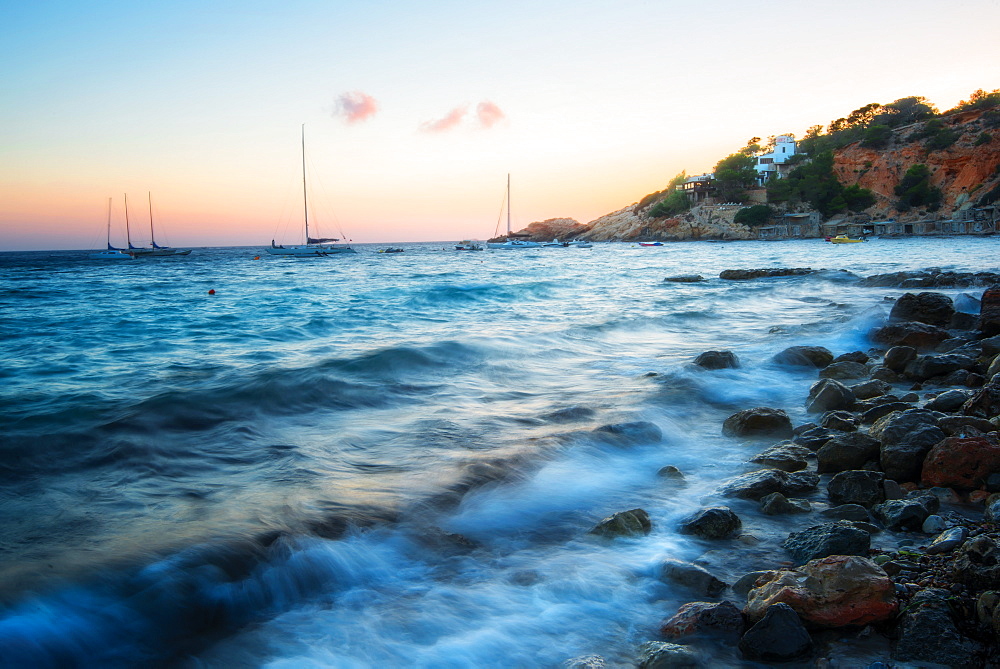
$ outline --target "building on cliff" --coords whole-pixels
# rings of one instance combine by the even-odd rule
[[[713,173],[706,173],[701,175],[689,177],[681,184],[677,186],[677,189],[683,192],[687,197],[692,206],[702,203],[714,196],[716,189],[714,175]]]
[[[796,153],[796,141],[792,135],[780,135],[775,138],[775,145],[773,151],[758,157],[755,167],[757,174],[757,181],[759,186],[764,187],[769,180],[785,176],[791,167],[788,162]]]

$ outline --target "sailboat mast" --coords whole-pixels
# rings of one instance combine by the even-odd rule
[[[127,206],[127,192],[124,196],[124,203],[126,226],[127,246],[129,249],[133,248],[130,239],[129,221],[128,217]]]
[[[309,244],[308,221],[307,190],[306,185],[306,170],[305,155],[304,132],[304,123],[302,126],[302,162],[303,184],[303,202],[304,208],[305,238],[305,243]]]
[[[507,236],[509,237],[511,233],[511,211],[510,188],[510,175],[508,172],[507,187],[507,203],[508,207],[507,212]]]
[[[112,249],[110,242],[111,216],[112,203],[112,199],[113,198],[109,197],[108,209],[107,232],[107,246],[108,250]]]
[[[151,203],[151,192],[148,192],[149,212],[150,223],[151,239],[151,243],[152,247],[156,248],[155,240],[155,236],[153,230],[153,219]]]

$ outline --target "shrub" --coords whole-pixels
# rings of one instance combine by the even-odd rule
[[[925,164],[915,164],[908,169],[901,182],[894,189],[895,194],[901,197],[896,206],[901,211],[907,211],[913,207],[925,207],[931,211],[935,211],[940,207],[942,196],[940,189],[930,186],[930,171]]]
[[[984,132],[979,135],[974,145],[979,146],[986,144],[992,141],[992,136],[988,133]]]
[[[773,218],[774,210],[768,205],[759,204],[740,209],[734,217],[734,223],[745,225],[753,228],[763,226]]]
[[[871,125],[865,129],[861,145],[865,147],[880,149],[888,146],[892,138],[892,129],[887,125]]]

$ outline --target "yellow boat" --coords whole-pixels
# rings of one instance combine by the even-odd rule
[[[847,236],[843,235],[839,235],[828,240],[832,243],[838,244],[849,243],[860,243],[868,240],[863,239],[851,239]]]

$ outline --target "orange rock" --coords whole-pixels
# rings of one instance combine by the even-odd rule
[[[921,480],[924,485],[974,489],[980,488],[990,474],[1000,471],[1000,443],[986,436],[966,437],[968,438],[952,437],[946,438],[934,446],[925,458],[921,476]]]
[[[985,490],[975,490],[970,492],[968,496],[968,500],[970,504],[977,504],[984,503],[990,496],[992,494]]]

